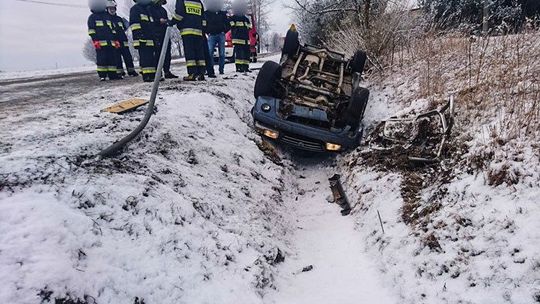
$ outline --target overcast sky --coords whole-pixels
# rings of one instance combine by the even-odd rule
[[[49,69],[90,65],[82,56],[81,52],[82,46],[88,37],[86,23],[89,12],[87,5],[87,0],[0,0],[0,70],[5,71],[33,70],[38,69]],[[295,0],[278,0],[272,5],[271,14],[273,29],[279,32],[285,32],[291,21],[290,12],[283,7],[283,2],[289,2]],[[45,3],[61,4],[59,5],[50,5]]]

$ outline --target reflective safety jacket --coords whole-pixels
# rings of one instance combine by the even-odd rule
[[[110,18],[112,16],[106,12],[102,12],[98,13],[93,12],[88,19],[88,33],[92,40],[100,42],[101,47],[113,46],[112,41],[116,40],[116,33],[112,22]]]
[[[173,14],[173,18],[178,24],[179,29],[182,36],[190,35],[197,36],[203,36],[203,30],[206,26],[206,21],[204,18],[204,8],[202,2],[199,0],[177,0],[176,5],[175,13]]]
[[[130,26],[132,31],[133,37],[133,44],[136,49],[142,46],[153,47],[155,46],[155,42],[154,42],[156,30],[155,29],[154,20],[150,13],[149,5],[134,4],[130,11]]]
[[[242,16],[233,15],[230,19],[230,23],[232,36],[232,43],[235,45],[249,45],[249,32],[252,27],[251,23],[248,17]]]
[[[116,40],[120,41],[124,46],[126,41],[127,42],[128,42],[128,38],[126,34],[127,28],[126,24],[127,22],[125,19],[117,15],[111,15],[110,17],[113,24],[113,29],[115,30],[116,34]]]
[[[156,31],[155,36],[159,41],[155,41],[158,42],[162,42],[164,38],[167,27],[167,23],[163,24],[161,23],[160,19],[164,19],[168,20],[168,16],[167,11],[162,5],[154,3],[149,6],[149,9],[150,13],[154,20],[154,24],[155,30]]]

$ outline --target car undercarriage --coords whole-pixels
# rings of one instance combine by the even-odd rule
[[[254,91],[257,102],[252,112],[254,117],[256,128],[265,136],[305,150],[320,151],[342,151],[357,146],[363,130],[361,123],[369,96],[369,90],[358,86],[366,59],[365,53],[359,50],[352,59],[343,54],[321,47],[310,45],[300,45],[294,32],[288,31],[280,63],[270,62],[264,64],[258,76]]]

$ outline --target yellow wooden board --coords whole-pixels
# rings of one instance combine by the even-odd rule
[[[106,108],[102,110],[102,112],[106,112],[120,114],[137,108],[148,103],[149,102],[143,99],[134,98],[132,99],[125,100]]]

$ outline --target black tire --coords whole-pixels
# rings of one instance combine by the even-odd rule
[[[367,60],[367,56],[365,52],[360,50],[359,49],[354,55],[351,61],[351,68],[353,73],[357,73],[362,74],[364,70],[365,64]]]
[[[257,77],[254,89],[254,94],[255,98],[262,96],[273,97],[277,97],[277,93],[275,87],[276,82],[278,81],[281,76],[281,67],[278,63],[271,61],[267,61],[262,67]]]
[[[300,46],[299,37],[298,31],[288,30],[285,39],[282,51],[282,55],[288,55],[288,57],[292,57],[297,53]]]
[[[368,89],[359,87],[353,91],[350,102],[348,106],[345,111],[344,120],[346,124],[356,129],[363,118],[369,98],[370,93]]]

